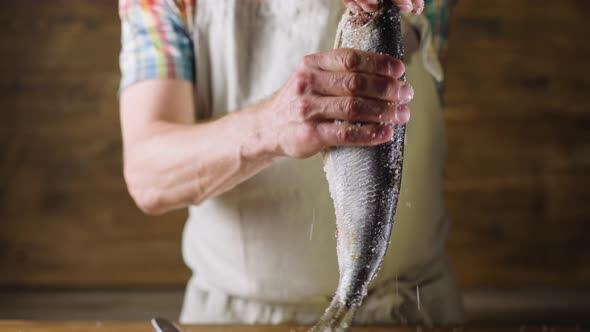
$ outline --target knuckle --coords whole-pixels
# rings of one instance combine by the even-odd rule
[[[356,98],[346,98],[344,102],[343,109],[345,114],[348,119],[356,119],[361,112],[362,106],[360,100]]]
[[[295,106],[295,110],[297,117],[300,121],[304,121],[308,119],[312,114],[312,105],[311,101],[307,98],[299,98],[296,102]]]
[[[295,73],[294,78],[296,91],[297,95],[302,95],[306,93],[309,89],[311,86],[313,82],[313,76],[311,72],[304,70],[299,70]]]
[[[375,92],[383,96],[387,100],[391,102],[397,102],[398,90],[400,84],[398,80],[391,78],[385,78],[381,84],[377,84],[376,87]]]
[[[356,69],[360,66],[361,62],[361,58],[359,54],[356,52],[352,50],[345,50],[347,51],[343,51],[342,59],[344,68],[348,71],[352,71]]]
[[[340,142],[345,143],[356,142],[360,138],[361,130],[360,128],[355,125],[347,125],[340,128],[337,133],[337,140]]]
[[[354,126],[350,126],[343,132],[345,132],[345,136],[344,137],[345,141],[349,142],[353,142],[358,140],[358,137],[360,133],[360,129]]]
[[[365,83],[364,80],[363,76],[359,74],[349,74],[344,80],[344,88],[348,93],[353,94],[362,91],[363,88]]]
[[[338,129],[336,133],[336,138],[338,142],[347,142],[349,138],[348,139],[350,130],[346,129],[348,128],[342,127]]]

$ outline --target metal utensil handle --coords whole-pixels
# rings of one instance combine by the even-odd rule
[[[183,332],[171,322],[166,319],[162,318],[153,318],[151,321],[152,325],[157,332]]]

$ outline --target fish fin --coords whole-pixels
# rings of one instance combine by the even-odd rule
[[[348,330],[348,329],[352,323],[353,318],[356,311],[356,307],[346,305],[336,298],[334,299],[323,315],[313,328],[308,332],[340,332]]]

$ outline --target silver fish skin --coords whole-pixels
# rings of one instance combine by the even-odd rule
[[[337,253],[340,275],[339,283],[335,296],[324,314],[310,332],[329,332],[346,331],[351,324],[354,314],[367,293],[369,284],[376,276],[388,248],[396,209],[400,192],[405,134],[405,125],[394,125],[394,136],[389,143],[373,147],[337,147],[325,152],[324,159],[324,167],[335,208],[337,223]],[[403,59],[403,52],[401,26],[401,17],[398,9],[390,0],[386,0],[379,12],[372,14],[346,12],[340,24],[335,48],[344,47],[387,54],[399,59]]]

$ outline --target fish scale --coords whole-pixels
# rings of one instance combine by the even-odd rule
[[[335,296],[324,314],[310,332],[337,332],[347,330],[352,322],[356,309],[360,306],[368,290],[368,286],[379,270],[389,244],[392,227],[400,193],[405,135],[405,125],[394,125],[394,135],[391,141],[382,145],[370,147],[337,147],[324,152],[324,167],[335,209],[337,228],[337,251],[340,279]],[[344,47],[387,54],[399,59],[403,59],[403,51],[401,29],[401,17],[399,11],[390,0],[386,0],[377,14],[345,12],[340,24],[336,44],[337,48]]]

